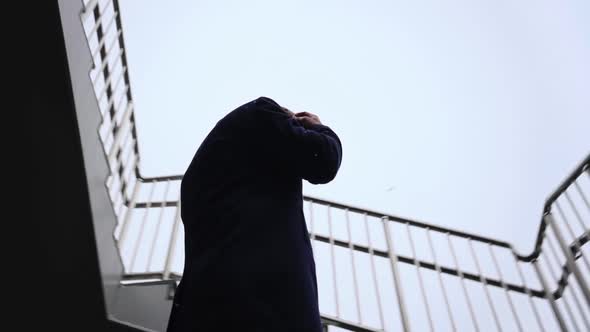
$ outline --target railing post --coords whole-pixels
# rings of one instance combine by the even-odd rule
[[[357,310],[357,319],[358,317],[357,323],[362,324],[363,322],[362,317],[362,313],[359,294],[359,290],[357,272],[355,261],[354,252],[354,247],[351,229],[350,230],[350,225],[349,210],[345,208],[345,213],[347,232],[349,242],[348,246],[350,255],[350,261],[352,269],[353,284],[354,288],[355,300],[355,306]]]
[[[544,290],[547,300],[548,300],[557,321],[560,327],[561,331],[566,332],[568,331],[567,327],[559,310],[556,303],[552,293],[546,280],[538,264],[538,260],[534,260],[532,263],[536,272],[540,282]]]
[[[465,285],[465,278],[463,273],[460,268],[458,259],[451,240],[449,232],[445,234],[447,240],[448,246],[450,250],[457,272],[458,277],[460,278],[460,282],[465,300],[474,326],[476,331],[480,331],[479,325],[477,320],[473,306]]]
[[[373,283],[377,304],[378,309],[380,326],[384,327],[385,322],[383,314],[383,310],[379,294],[379,290],[378,279],[376,274],[375,261],[375,254],[372,243],[370,230],[368,224],[367,213],[363,213],[363,218],[367,240],[368,247],[368,251],[370,259],[371,272]]]
[[[164,266],[163,279],[165,280],[169,279],[170,275],[172,258],[173,258],[175,250],[177,238],[178,228],[180,224],[181,220],[181,205],[180,207],[181,202],[179,197],[176,207],[176,211],[174,219],[174,223],[172,229],[168,248],[165,262]]]
[[[398,261],[397,256],[394,250],[393,243],[390,236],[389,221],[388,217],[382,217],[385,238],[392,271],[393,278],[396,289],[396,294],[398,302],[402,325],[404,331],[409,332],[410,330],[410,326],[403,296],[403,291],[397,265]]]
[[[336,274],[337,274],[336,268],[335,251],[335,246],[333,234],[332,229],[332,222],[330,210],[331,206],[327,204],[327,214],[329,234],[330,252],[331,263],[332,269],[332,278],[334,295],[335,309],[336,313],[336,317],[340,317],[339,300],[339,296],[337,280]]]
[[[132,271],[136,261],[143,236],[145,228],[151,208],[153,196],[157,183],[158,182],[154,180],[149,183],[151,183],[151,187],[149,195],[146,203],[145,210],[142,220],[140,224],[140,228],[139,233],[132,252],[131,262],[129,266],[129,270]]]
[[[124,217],[122,218],[121,231],[119,235],[118,241],[120,250],[124,244],[127,234],[129,221],[135,209],[136,201],[141,183],[139,180],[136,180],[134,186],[133,192],[130,201],[128,202],[128,206]]]
[[[412,256],[413,261],[415,267],[420,289],[420,291],[427,315],[430,331],[434,332],[434,323],[432,318],[430,306],[428,300],[424,286],[424,283],[420,269],[420,266],[418,261],[414,243],[410,228],[408,223],[405,223],[407,235],[409,240]]]
[[[528,296],[528,300],[533,312],[539,328],[543,332],[545,332],[545,330],[541,317],[535,304],[533,301],[532,293],[530,289],[527,285],[522,269],[519,264],[519,260],[513,249],[511,248],[513,260],[515,264],[521,282],[524,288],[526,293]]]
[[[154,234],[152,238],[150,250],[146,267],[146,271],[149,271],[152,262],[158,236],[165,210],[167,201],[167,197],[169,190],[171,181],[167,179],[166,185],[163,196],[162,205],[160,209],[160,214],[157,222],[156,227]]]
[[[567,268],[571,271],[576,279],[585,298],[587,304],[590,309],[590,291],[586,282],[579,269],[575,264],[575,260],[570,250],[570,249],[563,236],[551,213],[547,213],[544,217],[546,223],[547,222],[554,232],[555,236],[564,255],[566,259],[566,264]]]

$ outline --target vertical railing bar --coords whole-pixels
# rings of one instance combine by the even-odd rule
[[[556,268],[550,264],[553,263],[553,259],[552,258],[550,263],[550,261],[548,253],[547,255],[547,263],[548,269],[547,269],[550,273],[551,277],[555,280],[553,281],[559,282],[559,273],[554,270]],[[544,234],[546,241],[546,242],[550,244],[548,234],[546,233]],[[559,261],[556,257],[555,266],[556,264],[559,268],[561,266],[559,263]]]
[[[122,94],[119,98],[114,114],[111,117],[109,113],[109,120],[107,132],[109,136],[112,134],[114,126],[116,125],[116,120],[117,116],[120,112],[124,112],[128,109],[129,103],[125,109],[123,109],[120,107],[125,99],[125,94]],[[115,94],[113,93],[108,100],[108,103],[103,114],[101,109],[101,115],[103,119],[101,126],[105,125],[105,116],[109,111],[115,100]],[[113,143],[115,139],[113,136]]]
[[[119,222],[118,216],[120,215],[121,206],[119,206],[120,201],[122,196],[124,200],[124,196],[118,195],[121,191],[120,188],[122,185],[122,180],[117,172],[113,172],[109,167],[109,174],[106,181],[106,185],[109,199],[111,200],[112,204],[113,210],[116,210],[117,226]],[[119,188],[114,188],[114,182],[116,175],[119,180]]]
[[[551,256],[547,254],[547,258],[546,263],[551,276],[556,283],[559,284],[559,275],[554,269],[552,263],[554,263],[558,266],[561,266],[557,257],[555,257],[555,262],[550,258]],[[579,327],[576,321],[572,310],[568,300],[562,294],[561,298],[564,304],[566,311],[572,322],[576,331],[580,331]],[[545,236],[546,238],[546,243],[548,243],[549,247],[552,248],[552,244],[546,232]]]
[[[519,331],[523,331],[522,325],[517,313],[513,302],[511,298],[501,270],[499,266],[498,261],[491,245],[488,242],[487,246],[493,261],[493,263],[498,274],[500,281],[505,293],[506,298],[508,302],[514,319],[517,325]]]
[[[117,102],[115,109],[117,113],[113,115],[112,121],[116,121],[116,117],[120,109],[122,109],[121,105],[123,104],[123,101],[127,100],[128,103],[127,106],[133,101],[127,99],[127,91],[129,90],[129,86],[125,86],[123,91]],[[114,105],[115,99],[115,93],[113,93],[111,97],[107,100],[108,102],[106,106],[105,108],[104,106],[104,114],[102,109],[100,110],[103,121],[104,122],[105,113],[107,113],[110,108]],[[108,129],[112,132],[112,128]]]
[[[567,332],[568,330],[564,320],[560,311],[556,303],[553,295],[551,290],[541,269],[538,262],[538,258],[532,262],[540,282],[544,290],[553,312],[562,332]]]
[[[590,331],[590,323],[589,316],[585,314],[587,313],[584,311],[590,311],[590,307],[584,307],[582,303],[584,301],[580,301],[578,297],[575,292],[574,287],[575,282],[571,282],[572,287],[571,291],[574,295],[574,297],[579,308],[580,314],[584,321],[587,331]],[[578,283],[577,287],[581,289],[580,285]],[[586,310],[583,309],[586,308]]]
[[[129,221],[135,209],[136,203],[137,198],[140,186],[140,182],[136,181],[132,195],[129,203],[128,208],[122,220],[121,231],[119,235],[118,244],[119,242],[119,248],[123,248],[126,239],[128,228]],[[131,271],[126,271],[129,272]]]
[[[487,283],[483,276],[479,261],[473,247],[471,238],[468,238],[467,241],[470,249],[471,255],[474,260],[484,292],[485,292],[488,304],[490,306],[496,326],[499,331],[503,331],[502,330],[496,310],[490,295]]]
[[[123,183],[126,183],[125,172],[119,173],[119,168],[122,164],[124,169],[125,165],[121,162],[118,166],[116,166],[114,172],[109,166],[109,170],[111,174],[107,180],[107,188],[109,188],[109,197],[116,196],[114,203],[113,201],[114,206],[121,204],[117,210],[117,225],[119,222],[119,218],[122,208],[125,204],[126,193],[122,191]],[[116,175],[119,180],[119,187],[115,192],[115,193],[111,195],[110,187],[112,186]]]
[[[587,331],[590,331],[590,325],[586,317],[585,318],[585,313],[579,300],[573,288],[573,283],[570,283],[571,290],[575,304],[577,305],[578,310],[580,313],[584,323],[586,325]],[[552,240],[550,237],[547,237],[547,241],[549,245],[550,250],[552,254],[553,260],[557,262],[558,266],[559,264],[559,259],[557,254],[557,250],[556,250]],[[565,303],[565,291],[566,289],[564,287],[564,292],[562,296],[562,297],[563,298]],[[575,321],[575,318],[572,311],[571,316],[573,321]],[[577,324],[575,324],[577,329],[578,329]]]
[[[336,313],[336,317],[340,317],[339,304],[339,297],[337,279],[336,275],[337,271],[336,272],[335,253],[335,247],[332,229],[331,210],[331,206],[327,204],[327,213],[329,233],[330,250],[331,254],[332,276],[333,286],[335,305]]]
[[[177,200],[174,222],[171,234],[165,262],[164,267],[163,279],[167,280],[170,276],[172,259],[175,253],[176,243],[179,231],[178,230],[180,225],[181,219],[181,201],[179,196],[178,202]]]
[[[116,112],[113,116],[113,121],[117,124],[117,120],[120,116],[119,126],[123,126],[125,119],[127,115],[125,112],[133,107],[133,101],[127,97],[127,93],[129,89],[129,85],[125,85],[123,90],[121,91],[119,99],[116,105],[114,104],[115,98],[115,91],[113,92],[112,97],[109,102],[107,109],[113,106],[115,106],[115,113]],[[126,102],[124,107],[123,108],[124,102]],[[115,128],[110,128],[111,131]],[[131,114],[127,117],[129,117],[133,114]],[[133,113],[132,109],[130,112]],[[119,111],[122,109],[124,111]]]
[[[585,204],[588,210],[590,211],[590,202],[581,188],[579,184],[575,180],[574,185],[575,187]]]
[[[147,270],[148,272],[152,262],[155,249],[156,241],[158,236],[166,206],[167,198],[171,181],[168,179],[166,182],[165,190],[164,191],[162,204],[160,212],[153,237],[152,238],[150,251],[146,267],[146,272]]]
[[[430,330],[434,332],[434,326],[431,315],[429,303],[427,299],[426,294],[420,269],[416,255],[415,247],[412,235],[411,234],[410,228],[408,223],[405,223],[407,233],[410,244],[413,260],[415,266],[418,279],[422,297],[424,304],[425,304]]]
[[[102,21],[103,15],[110,6],[112,3],[112,1],[108,1],[107,6],[100,11],[100,14],[98,18],[95,18],[95,24],[87,36],[88,39],[92,38],[92,36],[98,29]],[[85,21],[88,15],[94,11],[94,6],[97,5],[98,0],[93,0],[92,6],[93,8],[89,6],[84,9],[82,17],[82,21]]]
[[[574,242],[573,243],[573,244],[575,248],[584,262],[588,270],[590,271],[590,263],[587,258],[582,251],[580,243],[577,240],[577,238],[574,232],[566,218],[563,210],[556,200],[555,204],[557,208],[558,212],[565,224],[569,234],[572,238]]]
[[[106,35],[114,22],[118,14],[118,12],[114,12],[106,26],[102,31],[103,35],[102,36],[101,41],[96,48],[92,53],[92,57],[93,59],[96,57],[97,51],[101,49],[106,39]],[[95,21],[97,23],[93,28],[93,30],[87,35],[87,39],[91,39],[93,34],[95,33],[95,29],[97,29],[99,25],[100,22],[102,22],[102,18],[104,14],[104,11],[101,11],[99,20]]]
[[[118,146],[123,135],[121,131],[118,131],[116,137],[114,137],[113,145],[112,145],[108,155],[109,160],[113,158],[117,147]],[[125,123],[130,123],[130,118],[132,111],[131,112],[132,106],[132,102],[129,102],[127,107],[123,118],[121,121],[121,126],[122,128]]]
[[[127,160],[128,162],[130,156],[134,151],[132,150],[134,150],[131,142],[131,147],[130,145],[129,150],[126,155],[121,158],[120,163],[120,164],[124,164],[123,165],[124,170],[128,169],[128,165]],[[125,148],[127,144],[130,140],[130,138],[132,142],[132,135],[128,134],[126,134],[120,146],[122,152]],[[127,131],[130,133],[131,129]]]
[[[117,162],[116,158],[117,154],[115,152],[119,147],[122,151],[124,149],[126,144],[133,135],[131,135],[132,128],[128,128],[130,129],[125,131],[125,133],[120,135],[125,135],[123,138],[123,142],[119,142],[115,141],[115,137],[113,135],[113,144],[109,150],[108,154],[109,153],[108,157],[107,162],[115,167],[115,172],[119,168],[118,165],[123,164],[123,159],[121,162]],[[133,146],[128,150],[130,150],[125,157],[131,152],[133,152]],[[124,127],[122,123],[121,131]],[[126,122],[130,124],[129,126],[131,127],[130,122]],[[117,146],[114,145],[117,144]]]
[[[92,14],[92,13],[97,5],[98,1],[99,0],[92,0],[87,4],[85,5],[83,10],[81,14],[82,17],[81,20],[84,21],[87,19],[88,15]]]
[[[111,165],[109,162],[109,175],[106,182],[106,187],[107,187],[109,191],[109,195],[110,195],[111,187],[113,184],[114,179],[115,181],[115,175],[119,175],[117,173],[117,165]]]
[[[539,327],[541,331],[545,331],[544,325],[541,319],[540,315],[536,306],[533,300],[532,292],[531,292],[530,288],[526,285],[526,281],[524,277],[524,275],[517,259],[517,257],[514,253],[514,251],[512,251],[512,256],[523,286],[528,297],[529,303],[532,308],[535,318]]]
[[[138,254],[138,250],[142,239],[149,212],[151,209],[152,200],[155,187],[157,183],[155,180],[151,182],[152,186],[145,208],[145,212],[140,225],[140,231],[136,242],[134,248],[131,262],[130,267],[130,271],[132,271]]]
[[[365,229],[367,234],[368,248],[369,253],[372,272],[373,281],[374,289],[377,301],[379,316],[380,324],[380,328],[384,328],[384,319],[379,289],[374,260],[374,252],[371,239],[369,227],[368,226],[367,214],[365,211],[364,216],[364,221]]]
[[[122,193],[119,189],[117,192],[116,198],[117,196],[116,201],[114,204],[114,206],[118,206],[116,214],[117,222],[119,217],[122,213],[122,211],[125,205],[125,193]]]
[[[464,276],[459,266],[458,260],[448,232],[445,234],[455,265],[456,269],[460,278],[461,283],[464,296],[468,305],[469,310],[472,321],[476,330],[479,331],[479,328],[475,314],[474,309],[467,291],[465,284]]]
[[[549,213],[545,215],[545,219],[553,230],[556,238],[561,249],[563,253],[566,258],[566,264],[568,268],[574,275],[577,280],[583,294],[585,298],[587,304],[590,308],[590,290],[586,281],[582,275],[569,248],[568,244],[566,243],[562,234],[552,215]],[[566,219],[563,221],[567,223]]]
[[[109,167],[109,171],[110,173],[108,177],[106,182],[106,186],[109,190],[110,192],[110,187],[112,186],[116,172]]]
[[[112,137],[112,142],[110,148],[105,153],[107,156],[107,161],[110,165],[114,165],[117,169],[119,164],[116,160],[116,153],[118,149],[122,149],[125,145],[122,145],[120,141],[122,136],[125,136],[122,138],[128,138],[131,134],[132,129],[128,128],[128,130],[123,130],[127,124],[131,127],[130,123],[131,122],[126,122],[126,123],[122,123],[116,136],[113,134]],[[114,132],[110,131],[108,132],[112,133]]]
[[[133,139],[132,138],[130,145],[131,143],[131,147],[130,147],[128,152],[121,161],[123,163],[125,163],[125,170],[124,174],[125,178],[128,176],[129,170],[133,169],[137,159],[137,157],[134,153],[133,143]],[[132,158],[131,159],[132,155],[134,158],[133,162],[131,162]]]
[[[121,72],[118,76],[117,74],[117,79],[113,85],[112,86],[112,91],[116,91],[118,88],[125,75],[125,73],[127,69],[123,64],[121,68]],[[108,89],[110,83],[111,83],[114,76],[113,75],[109,75],[109,77],[105,83],[103,89],[101,89],[101,92],[97,98],[97,101],[100,103],[103,97],[105,96]]]
[[[316,237],[314,228],[313,209],[313,204],[315,204],[311,201],[309,201],[309,211],[310,227],[311,237],[312,253],[314,256],[314,260],[315,258],[315,247]]]
[[[348,244],[349,250],[351,263],[353,275],[353,282],[355,297],[355,304],[357,311],[358,323],[363,325],[362,315],[360,307],[361,306],[359,294],[357,275],[354,253],[352,234],[350,229],[350,225],[349,210],[345,208],[345,214],[347,230],[349,245]]]
[[[108,32],[112,24],[115,20],[118,13],[116,13],[111,19],[110,23],[104,31],[105,31],[100,43],[94,51],[92,51],[92,59],[96,59],[98,54],[99,54],[101,49],[106,41],[106,35]],[[120,29],[115,30],[117,35],[112,38],[118,39],[121,35],[122,33],[122,29],[118,28]]]
[[[106,88],[106,83],[109,78],[110,77],[111,77],[110,73],[105,74],[104,70],[107,65],[109,62],[108,52],[107,55],[103,57],[101,57],[102,61],[100,68],[92,68],[91,73],[96,70],[96,74],[95,75],[93,79],[92,77],[92,83],[93,87],[95,87],[97,83],[98,80],[101,76],[104,77],[105,86]],[[101,114],[101,117],[104,118],[104,114],[102,109],[100,110]],[[118,62],[118,58],[114,60]],[[111,67],[109,68],[115,68],[113,67],[115,66]],[[109,106],[110,108],[110,103]],[[108,106],[107,109],[108,111]]]
[[[430,250],[437,273],[438,280],[443,293],[444,300],[446,305],[446,309],[454,332],[457,330],[450,305],[446,288],[444,285],[441,274],[441,270],[440,266],[438,262],[437,256],[432,244],[432,239],[430,233],[430,229],[426,227],[426,233]]]
[[[125,86],[122,92],[119,100],[116,107],[117,109],[121,109],[124,103],[122,102],[126,101],[125,109],[126,111],[129,107],[130,109],[130,113],[127,117],[127,114],[123,114],[121,117],[120,125],[122,126],[125,121],[127,121],[132,124],[129,126],[131,127],[130,131],[133,131],[133,126],[134,122],[130,119],[133,115],[134,109],[134,101],[128,98],[128,94],[130,87],[129,85],[125,85]],[[117,112],[116,116],[115,114],[115,118],[116,120],[119,116],[120,112]]]
[[[118,171],[114,172],[113,171],[109,177],[110,183],[108,190],[108,195],[110,199],[111,197],[111,201],[113,204],[114,207],[118,202],[117,195],[120,191],[120,187],[122,186],[122,179],[119,175]],[[115,180],[118,180],[118,185],[116,188],[115,185]]]
[[[396,288],[396,294],[399,307],[400,314],[404,331],[410,331],[410,324],[404,300],[403,289],[397,265],[398,263],[397,255],[394,249],[393,242],[391,238],[389,226],[389,220],[387,216],[380,217],[381,218],[384,231],[389,259],[393,277],[394,284]]]
[[[121,112],[127,112],[130,106],[130,102],[128,102],[127,107],[124,108],[120,107],[125,99],[124,93],[120,98],[114,113],[111,118],[109,114],[110,123],[109,121],[108,126],[107,132],[108,134],[107,138],[111,136],[113,137],[113,144],[107,149],[109,150],[107,154],[109,158],[107,161],[109,161],[111,157],[111,151],[115,145],[116,139],[113,132],[114,127],[117,125],[117,115]],[[110,112],[108,111],[113,104],[115,95],[113,94],[110,98],[107,107],[105,107],[105,111],[103,117],[103,124],[104,122],[104,115]],[[121,127],[124,125],[121,121]]]
[[[122,34],[122,30],[116,30],[118,31],[113,41],[109,46],[109,51],[107,52],[105,57],[101,58],[101,71],[104,70],[104,64],[108,62],[110,58],[109,57],[110,52],[115,43],[120,37]],[[110,64],[109,68],[113,71],[122,60],[123,56],[122,55],[123,51],[121,48],[121,54],[114,59],[114,62]],[[107,84],[108,78],[107,80],[105,77],[105,87]],[[100,53],[100,48],[96,50]],[[109,78],[113,75],[108,74]],[[93,59],[97,56],[93,55]],[[103,39],[107,37],[105,36],[104,35]],[[123,63],[121,66],[123,67]]]
[[[129,165],[124,171],[124,178],[126,182],[126,183],[130,183],[129,179],[134,178],[135,178],[136,182],[139,180],[133,176],[132,172],[134,169],[134,167],[138,160],[138,156],[137,155],[133,153],[133,149],[131,149],[131,151],[127,154],[129,155],[126,162],[126,166]]]
[[[566,199],[571,207],[576,217],[576,219],[580,225],[582,229],[588,229],[588,226],[584,224],[583,218],[581,216],[571,197],[567,191],[564,192]],[[556,205],[558,205],[558,203],[556,200]]]
[[[92,79],[92,83],[94,87],[99,77],[103,75],[104,68],[106,67],[109,62],[110,57],[109,56],[116,43],[119,40],[115,37],[112,42],[109,45],[105,53],[105,55],[102,61],[100,68],[98,68],[96,76]],[[124,49],[120,48],[120,51],[118,57],[119,58],[123,57]]]

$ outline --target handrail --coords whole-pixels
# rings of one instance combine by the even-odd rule
[[[331,200],[304,195],[304,200],[311,202],[343,209],[347,209],[352,212],[365,213],[370,216],[379,218],[384,217],[388,217],[391,221],[403,223],[408,223],[412,226],[423,228],[427,228],[444,233],[447,232],[452,235],[464,238],[468,238],[506,248],[510,248],[519,259],[526,262],[532,261],[538,257],[544,238],[543,234],[547,226],[543,218],[538,229],[535,246],[531,253],[524,255],[517,252],[509,242],[495,239],[472,233],[456,230],[451,228],[434,225],[373,210],[342,203]],[[546,200],[543,210],[545,214],[550,212],[552,203],[584,172],[590,170],[590,153],[567,177]],[[183,175],[174,175],[155,177],[140,177],[139,171],[137,171],[138,180],[145,183],[149,183],[172,180],[182,180]],[[168,201],[164,202],[152,202],[150,207],[160,207],[164,204],[169,207],[176,206],[177,201]],[[147,203],[137,202],[135,208],[145,208]]]
[[[322,205],[367,215],[367,216],[379,218],[387,217],[390,221],[405,224],[407,223],[411,226],[427,229],[443,233],[447,233],[451,235],[487,243],[506,248],[511,248],[511,244],[507,242],[476,234],[457,230],[447,227],[443,227],[385,213],[379,212],[375,210],[363,208],[330,200],[304,195],[302,200],[309,202],[320,204]],[[142,179],[141,181],[146,183],[161,182],[167,181],[173,179],[178,180],[182,180],[182,175],[175,175],[177,176],[153,177]],[[170,207],[176,206],[177,201],[152,201],[149,206],[150,208],[163,206]],[[135,208],[146,208],[148,203],[142,202],[135,202]]]
[[[546,200],[543,209],[543,216],[551,212],[551,208],[553,204],[561,194],[563,194],[570,185],[584,172],[590,172],[590,153],[579,164],[553,192],[549,196]],[[538,258],[543,243],[545,230],[547,226],[544,218],[542,218],[537,234],[534,248],[530,254],[521,256],[522,261],[531,262]]]

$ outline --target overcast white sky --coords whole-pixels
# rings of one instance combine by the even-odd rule
[[[339,176],[329,185],[317,186],[304,183],[305,194],[329,199],[512,241],[522,253],[531,250],[545,198],[590,150],[590,1],[566,1],[457,0],[447,1],[334,1],[120,1],[139,136],[142,174],[149,176],[183,173],[201,141],[219,118],[243,103],[264,95],[295,111],[311,111],[339,134],[343,144],[343,160]]]

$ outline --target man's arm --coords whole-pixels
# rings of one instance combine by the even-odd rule
[[[340,167],[342,156],[342,146],[339,138],[329,127],[319,123],[300,120],[285,111],[273,100],[262,96],[254,102],[262,126],[261,135],[263,148],[271,154],[270,158],[277,160],[280,164],[291,172],[313,184],[323,184],[332,181],[335,177]]]

